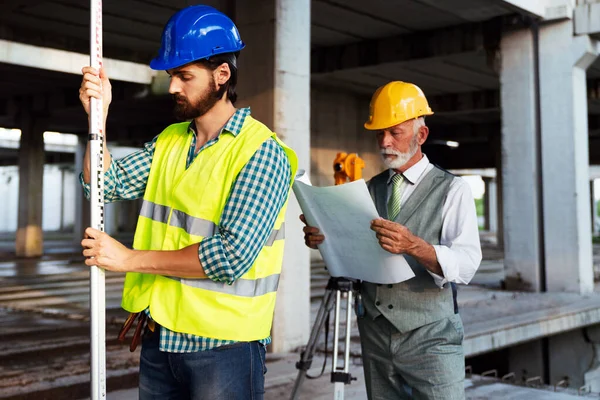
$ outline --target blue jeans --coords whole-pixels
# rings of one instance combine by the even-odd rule
[[[159,329],[143,339],[140,359],[139,400],[264,400],[265,347],[257,342],[244,342],[218,347],[211,350],[188,353],[169,353],[159,351]]]

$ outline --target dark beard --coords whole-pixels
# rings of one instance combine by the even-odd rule
[[[219,100],[222,94],[221,90],[215,89],[214,85],[210,85],[205,93],[198,99],[194,102],[190,102],[187,98],[174,94],[173,98],[176,102],[174,108],[174,112],[176,119],[184,121],[194,119],[207,113]],[[177,100],[183,100],[183,102],[177,102]]]

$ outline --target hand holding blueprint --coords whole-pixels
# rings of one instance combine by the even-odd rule
[[[414,273],[402,255],[396,255],[383,250],[380,246],[374,232],[370,228],[371,221],[379,217],[363,179],[341,185],[326,187],[312,187],[303,170],[299,172],[292,187],[307,221],[310,226],[318,227],[326,240],[318,247],[331,276],[358,279],[375,283],[398,283],[414,277]]]

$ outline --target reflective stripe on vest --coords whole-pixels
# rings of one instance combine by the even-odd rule
[[[179,210],[173,210],[173,214],[169,222],[170,207],[157,204],[147,200],[144,200],[141,208],[140,215],[158,222],[166,224],[168,222],[170,226],[174,226],[184,229],[188,234],[205,237],[212,236],[215,231],[215,224],[211,221],[191,216]],[[281,240],[285,239],[285,223],[278,229],[273,229],[264,246],[272,246],[276,240]]]
[[[173,277],[169,276],[168,278],[181,282],[182,284],[197,288],[244,297],[255,297],[278,291],[277,290],[280,277],[280,274],[274,274],[266,277],[253,280],[243,279],[238,279],[231,285],[226,283],[216,282],[209,279],[192,279]]]
[[[265,246],[272,246],[276,240],[281,240],[285,239],[285,223],[282,223],[279,229],[273,229],[270,235],[265,244]]]

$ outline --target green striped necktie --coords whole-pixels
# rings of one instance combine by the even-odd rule
[[[397,217],[399,213],[401,205],[402,187],[402,183],[404,182],[404,178],[402,174],[395,174],[392,178],[392,191],[387,205],[388,209],[388,220],[394,221]]]

